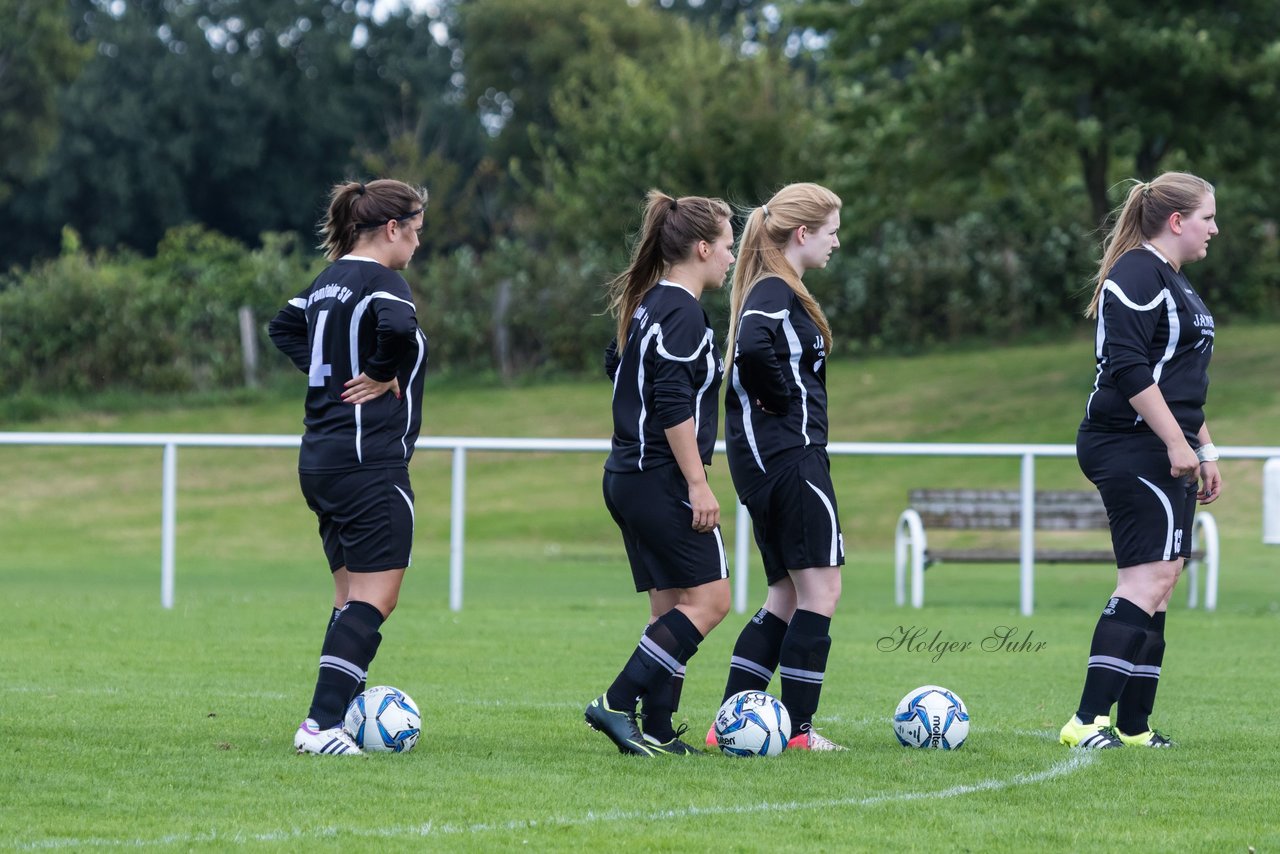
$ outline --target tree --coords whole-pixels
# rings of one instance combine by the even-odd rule
[[[0,226],[19,237],[23,250],[48,255],[62,225],[71,224],[91,247],[126,245],[149,253],[169,227],[195,221],[252,245],[267,231],[311,232],[324,209],[327,186],[346,177],[362,177],[370,155],[389,151],[392,139],[411,128],[419,141],[447,160],[466,155],[475,163],[479,140],[453,81],[456,46],[437,43],[425,21],[403,10],[380,22],[372,19],[369,5],[332,0],[142,0],[106,5],[89,0],[76,0],[79,37],[97,44],[97,53],[63,95],[60,117],[63,132],[46,177],[33,181],[0,212]]]
[[[1103,222],[1112,206],[1108,190],[1117,173],[1152,177],[1173,152],[1196,163],[1220,140],[1234,140],[1232,155],[1239,163],[1266,150],[1279,122],[1275,105],[1280,76],[1280,18],[1270,0],[1243,0],[1196,6],[1172,0],[1049,0],[996,4],[975,0],[868,0],[853,6],[842,0],[814,0],[798,8],[799,19],[831,35],[824,66],[843,94],[839,124],[865,161],[881,164],[883,171],[915,178],[904,199],[908,210],[948,213],[977,193],[996,191],[1006,182],[1032,180],[1054,191],[1072,174],[1085,193],[1094,225]]]
[[[71,35],[70,23],[64,5],[36,0],[0,0],[0,17],[5,23],[0,30],[0,139],[4,140],[0,171],[0,203],[10,194],[14,181],[38,172],[57,135],[56,93],[75,78],[89,53],[88,47],[77,44]]]
[[[567,247],[594,243],[614,253],[625,250],[626,235],[634,229],[645,191],[654,185],[670,193],[721,196],[741,206],[755,206],[789,181],[814,178],[807,153],[815,144],[821,98],[775,49],[745,57],[707,31],[683,23],[662,43],[660,59],[620,57],[601,47],[582,57],[582,69],[566,77],[552,94],[550,105],[556,133],[536,132],[534,146],[543,162],[544,182],[533,190],[539,228]]]
[[[551,105],[552,94],[570,75],[590,76],[591,57],[606,55],[636,57],[643,53],[655,58],[677,22],[672,18],[655,14],[649,7],[637,8],[622,0],[472,0],[460,7],[459,36],[463,44],[467,98],[478,110],[493,141],[493,152],[503,170],[536,169],[537,159],[532,149],[531,132],[555,135],[557,128]]]

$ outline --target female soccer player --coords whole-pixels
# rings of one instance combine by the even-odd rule
[[[720,200],[701,197],[673,198],[655,190],[649,192],[642,228],[627,269],[610,284],[610,307],[617,320],[617,336],[606,351],[605,368],[614,385],[612,450],[604,466],[603,489],[605,504],[620,528],[637,592],[648,592],[651,618],[641,640],[607,691],[585,708],[586,723],[607,735],[622,753],[645,756],[699,754],[671,727],[686,665],[703,639],[726,615],[730,602],[727,562],[719,526],[719,505],[709,486],[704,466],[710,465],[718,428],[718,393],[723,371],[709,321],[699,301],[702,291],[721,287],[733,258],[730,208]],[[643,733],[636,722],[638,698],[644,698]]]
[[[812,729],[830,648],[829,625],[840,596],[843,541],[826,447],[828,431],[824,364],[832,342],[828,321],[801,279],[806,271],[824,267],[838,246],[841,199],[824,187],[809,183],[787,185],[750,215],[743,231],[733,278],[728,352],[733,356],[726,399],[726,440],[730,472],[738,495],[749,511],[769,583],[765,604],[744,627],[734,647],[724,698],[745,690],[766,690],[777,667],[781,673],[781,699],[791,715],[793,731],[789,749],[844,750]],[[713,730],[706,742],[716,743]]]
[[[1061,743],[1090,749],[1132,746],[1169,747],[1171,740],[1149,725],[1165,649],[1164,630],[1167,605],[1190,548],[1190,534],[1196,500],[1208,505],[1221,494],[1222,482],[1204,412],[1214,334],[1214,320],[1181,268],[1205,257],[1209,240],[1218,233],[1213,186],[1194,175],[1172,172],[1132,186],[1115,225],[1105,240],[1095,291],[1086,316],[1097,318],[1096,346],[1097,376],[1077,437],[1077,455],[1082,471],[1098,488],[1108,514],[1118,569],[1117,583],[1094,629],[1084,686],[1078,710],[1061,730]],[[1112,705],[1118,705],[1114,728],[1109,719]]]
[[[348,755],[362,752],[341,727],[345,709],[365,683],[367,671],[382,639],[378,629],[395,608],[404,572],[410,562],[414,526],[413,497],[407,469],[420,428],[423,378],[428,342],[419,327],[409,286],[396,271],[405,269],[418,246],[427,192],[397,181],[383,179],[368,183],[348,182],[333,186],[327,215],[321,226],[322,248],[332,263],[277,314],[268,327],[272,341],[309,377],[299,469],[302,493],[319,520],[319,531],[334,583],[334,607],[321,648],[319,671],[311,706],[293,741],[298,753]]]

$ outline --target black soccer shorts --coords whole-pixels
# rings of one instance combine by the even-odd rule
[[[751,516],[754,537],[762,557],[769,585],[787,577],[788,570],[839,566],[845,563],[843,537],[836,498],[830,475],[829,458],[824,449],[817,449],[802,458],[794,465],[780,472],[743,501]]]
[[[1196,506],[1197,481],[1195,477],[1171,477],[1168,455],[1163,441],[1153,433],[1110,433],[1079,431],[1077,437],[1077,458],[1082,471],[1097,487],[1106,509],[1118,568],[1189,557],[1191,550],[1191,529]]]
[[[344,567],[352,572],[372,572],[404,568],[410,565],[414,531],[414,496],[406,468],[387,468],[324,474],[300,473],[300,484],[308,505],[316,514],[324,550],[332,572]]]
[[[720,527],[703,534],[692,529],[692,510],[688,500],[688,484],[675,463],[646,471],[622,473],[605,471],[602,485],[605,504],[622,533],[637,592],[694,587],[728,577],[727,559]]]

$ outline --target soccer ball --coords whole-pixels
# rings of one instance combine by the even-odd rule
[[[720,749],[726,754],[736,756],[771,756],[779,754],[785,749],[791,734],[791,722],[789,713],[780,701],[767,693],[759,691],[744,691],[730,697],[719,709],[715,718],[714,731]]]
[[[410,697],[394,687],[378,686],[366,690],[353,700],[345,714],[344,727],[363,750],[373,752],[406,752],[412,749],[419,739],[421,728],[421,717],[417,706]]]
[[[970,718],[964,703],[957,695],[945,688],[933,685],[924,685],[910,692],[898,703],[893,719],[894,731],[901,744],[908,747],[941,749],[948,750],[959,748],[968,736]]]

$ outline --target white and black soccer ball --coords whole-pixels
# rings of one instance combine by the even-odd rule
[[[910,692],[899,702],[893,717],[894,732],[902,745],[917,748],[932,748],[948,750],[959,748],[965,741],[969,733],[970,719],[965,703],[953,692],[937,685],[924,685]]]
[[[734,695],[724,702],[718,711],[715,719],[714,730],[718,745],[724,753],[734,756],[772,756],[781,753],[786,747],[791,734],[791,720],[788,711],[778,699],[763,691],[745,691]]]
[[[343,727],[363,750],[373,752],[406,752],[412,749],[419,739],[421,731],[421,715],[415,702],[402,691],[390,686],[376,686],[366,690],[355,698],[346,710]]]

